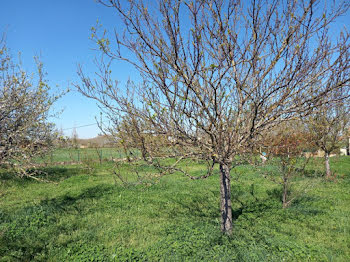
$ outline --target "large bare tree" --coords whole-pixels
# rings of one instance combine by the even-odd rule
[[[131,133],[135,137],[146,160],[154,162],[155,151],[153,145],[148,147],[146,135],[168,137],[166,146],[182,156],[177,158],[176,164],[186,157],[197,157],[210,161],[209,172],[217,162],[220,168],[221,210],[221,230],[230,235],[233,229],[231,203],[230,169],[236,165],[237,155],[246,153],[253,147],[257,135],[280,123],[306,114],[322,100],[329,91],[349,85],[349,58],[347,54],[349,47],[349,35],[345,33],[329,36],[329,26],[349,9],[348,1],[329,4],[314,0],[302,1],[255,0],[242,2],[235,0],[178,0],[138,1],[100,0],[99,2],[118,14],[117,29],[113,32],[101,29],[101,25],[92,28],[92,36],[104,56],[99,61],[98,79],[92,79],[80,68],[79,73],[83,83],[76,85],[83,94],[98,101],[117,127],[128,118],[135,131]],[[127,88],[119,88],[111,73],[113,59],[125,61],[135,67],[143,78],[142,84],[129,84]],[[325,83],[334,74],[344,76],[342,81],[334,85],[323,84],[316,87],[315,83]]]
[[[0,166],[13,167],[16,169],[18,175],[26,175],[35,178],[32,174],[26,172],[27,168],[32,165],[32,158],[41,154],[47,150],[52,146],[54,135],[54,126],[48,120],[50,107],[57,98],[49,94],[49,87],[45,79],[45,75],[41,62],[37,59],[37,74],[31,74],[23,70],[20,64],[16,63],[14,58],[10,55],[4,38],[0,42]]]

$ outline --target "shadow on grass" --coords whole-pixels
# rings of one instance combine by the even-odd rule
[[[220,196],[218,192],[212,192],[217,198],[214,204],[212,200],[208,200],[208,194],[204,195],[192,195],[188,198],[178,197],[175,195],[169,195],[166,200],[176,204],[175,208],[168,210],[168,214],[170,218],[183,217],[202,218],[211,220],[215,220],[220,218],[220,214],[219,201]],[[276,208],[276,202],[279,203],[273,197],[266,199],[261,199],[251,200],[243,202],[241,201],[237,201],[233,195],[232,198],[232,204],[236,203],[240,205],[240,207],[232,208],[232,214],[233,220],[237,220],[243,213],[254,213],[256,212],[261,214],[267,212],[268,212],[272,209]]]
[[[320,201],[320,199],[314,196],[310,196],[305,193],[304,195],[297,196],[292,202],[290,206],[286,209],[292,211],[292,210],[297,214],[309,215],[314,216],[324,213],[323,209],[319,209],[313,205]],[[267,201],[275,201],[279,204],[278,208],[282,208],[282,189],[280,188],[275,188],[272,190],[267,190],[267,192],[268,196]]]
[[[49,180],[50,181],[57,182],[71,177],[82,173],[82,171],[81,167],[68,167],[60,166],[57,166],[53,167],[49,167],[41,168],[40,171],[42,171],[48,175],[43,175],[44,180],[45,178]]]
[[[68,194],[55,198],[42,200],[40,203],[41,206],[48,206],[56,211],[56,212],[67,211],[71,210],[72,208],[75,210],[83,211],[84,207],[85,207],[84,202],[88,201],[94,199],[98,199],[111,192],[117,188],[115,186],[111,185],[100,184],[93,187],[90,187],[81,191],[78,195],[74,195]]]
[[[220,217],[220,211],[219,206],[209,202],[207,196],[193,196],[190,198],[185,200],[182,198],[170,197],[169,196],[167,200],[177,204],[178,207],[168,211],[170,217],[179,217],[183,216],[195,218],[203,218],[211,220],[214,220]],[[262,200],[249,201],[245,203],[240,203],[242,207],[234,208],[232,210],[232,214],[233,220],[237,220],[243,213],[255,213],[262,214],[270,211],[276,208],[276,201],[269,199],[260,199]],[[236,201],[233,198],[232,201]]]
[[[43,180],[51,182],[58,182],[79,174],[82,174],[83,170],[79,167],[52,166],[54,167],[43,167],[33,170],[27,170],[28,174],[32,174],[36,177]],[[26,176],[21,177],[16,174],[14,170],[0,170],[0,181],[12,182],[16,184],[25,185],[23,184],[37,183],[38,181]]]
[[[206,196],[192,196],[192,197],[186,200],[173,197],[168,197],[168,200],[172,202],[177,204],[178,208],[169,210],[168,212],[170,217],[179,217],[183,216],[190,217],[204,218],[213,219],[217,218],[220,211],[220,210],[210,203],[208,203]]]

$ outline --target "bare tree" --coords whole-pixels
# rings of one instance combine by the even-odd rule
[[[100,24],[92,28],[92,35],[103,55],[97,62],[99,68],[98,79],[90,79],[80,67],[79,72],[82,82],[77,88],[85,95],[98,101],[117,128],[124,119],[133,117],[135,130],[141,122],[144,129],[135,133],[147,161],[155,163],[155,153],[144,138],[146,134],[168,137],[166,146],[183,155],[176,162],[188,157],[197,157],[211,162],[204,177],[209,177],[215,163],[220,165],[221,213],[221,230],[229,235],[233,230],[231,204],[230,170],[237,164],[237,155],[246,153],[254,145],[256,136],[277,124],[309,113],[310,109],[318,105],[327,92],[349,84],[349,58],[346,54],[349,48],[349,35],[343,33],[330,39],[328,29],[332,22],[349,9],[349,3],[345,1],[326,6],[320,1],[272,1],[262,0],[243,2],[232,0],[190,1],[178,0],[140,1],[99,0],[100,3],[115,10],[119,14],[118,29],[125,28],[122,34],[115,30],[113,39],[108,30],[101,30]],[[118,89],[118,83],[111,77],[112,63],[114,59],[128,62],[140,72],[143,82],[136,85],[130,83],[126,89]],[[314,83],[325,83],[333,74],[344,75],[343,80],[335,85],[321,85],[316,87]],[[169,170],[179,170],[172,165]]]
[[[71,141],[72,147],[75,147],[73,148],[78,149],[79,145],[78,136],[78,134],[76,130],[76,127],[73,127],[72,133],[71,136]]]
[[[269,132],[264,134],[261,139],[261,145],[264,145],[264,150],[268,155],[268,163],[276,167],[277,174],[275,174],[270,170],[263,172],[264,176],[265,177],[280,185],[282,190],[281,199],[283,208],[289,207],[293,201],[307,190],[312,185],[311,183],[304,187],[296,188],[296,181],[302,176],[303,176],[310,161],[310,157],[302,154],[312,147],[311,137],[300,120],[295,120],[280,125]]]
[[[329,161],[330,153],[339,149],[347,137],[346,131],[350,123],[350,110],[349,99],[343,100],[344,92],[333,92],[329,94],[335,101],[332,103],[326,103],[317,107],[311,115],[304,119],[306,125],[312,137],[313,144],[324,152],[324,159],[326,175],[327,180],[331,178],[331,171]]]
[[[4,40],[0,41],[0,166],[14,167],[19,175],[33,176],[26,172],[27,167],[32,165],[32,158],[44,153],[53,145],[54,131],[54,126],[48,120],[50,107],[57,98],[49,94],[50,89],[44,77],[43,64],[38,60],[36,60],[38,70],[36,75],[28,73],[22,69],[20,64],[15,63],[13,57],[10,56]]]

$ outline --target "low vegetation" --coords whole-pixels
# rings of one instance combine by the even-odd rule
[[[135,183],[134,170],[129,163],[119,163],[119,173],[130,182],[122,184],[119,179],[112,175],[115,165],[112,161],[104,161],[101,166],[97,158],[92,163],[90,173],[83,165],[49,166],[43,168],[50,183],[38,182],[28,178],[24,180],[10,174],[3,169],[1,173],[0,221],[0,261],[264,261],[346,261],[350,256],[350,195],[346,193],[350,185],[350,157],[337,157],[331,159],[331,166],[337,175],[335,181],[330,182],[318,175],[324,171],[322,159],[318,159],[294,182],[299,186],[312,183],[316,185],[293,201],[289,208],[283,210],[281,199],[281,186],[266,178],[262,174],[269,173],[278,176],[275,172],[276,168],[270,164],[258,169],[248,165],[241,165],[232,170],[232,189],[234,228],[234,234],[228,236],[220,232],[219,204],[219,169],[214,169],[215,175],[203,180],[192,181],[186,177],[177,173],[154,180],[146,179],[139,183]],[[200,163],[187,164],[185,168],[193,176],[199,175],[206,166]],[[140,176],[156,172],[152,167],[140,164],[137,171]]]

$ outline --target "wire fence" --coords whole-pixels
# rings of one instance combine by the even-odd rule
[[[123,150],[119,148],[61,148],[55,150],[44,156],[37,159],[36,162],[41,163],[50,163],[71,162],[94,161],[110,161],[127,158]],[[130,153],[137,158],[140,154],[136,149]]]

